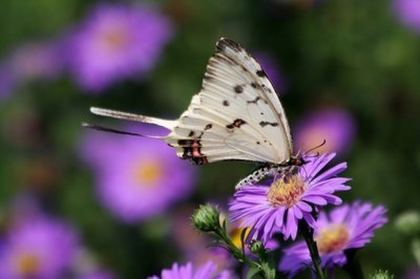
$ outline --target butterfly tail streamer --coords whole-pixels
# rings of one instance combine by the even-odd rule
[[[90,112],[96,115],[118,119],[138,122],[157,125],[165,128],[171,130],[176,126],[177,120],[169,120],[153,117],[138,114],[130,113],[119,111],[114,110],[95,107],[91,107]]]

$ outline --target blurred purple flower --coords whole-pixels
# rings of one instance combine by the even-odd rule
[[[340,154],[348,150],[352,142],[355,131],[355,123],[350,113],[343,109],[337,108],[330,108],[314,112],[308,115],[296,125],[294,138],[295,150],[299,150],[303,152],[307,151],[321,144],[325,140],[325,144],[315,150],[318,152],[323,153],[328,153],[335,152]]]
[[[280,71],[278,66],[275,61],[273,57],[267,53],[261,52],[257,52],[254,56],[255,56],[255,58],[262,67],[263,68],[276,91],[277,94],[280,95],[284,94],[286,87],[285,81],[283,76]]]
[[[420,267],[418,266],[412,266],[407,269],[402,278],[405,279],[416,279],[420,278]]]
[[[126,222],[132,223],[161,213],[176,201],[183,199],[190,195],[194,185],[195,177],[192,166],[177,157],[173,149],[163,142],[153,139],[139,138],[95,132],[91,132],[87,136],[81,146],[81,155],[94,171],[97,183],[97,191],[102,204],[106,207],[116,216]],[[149,134],[160,134],[161,129],[142,126],[142,132]]]
[[[393,8],[397,17],[401,22],[403,24],[408,28],[414,31],[419,32],[420,32],[420,1],[416,0],[394,0],[393,4]]]
[[[161,276],[153,276],[148,278],[151,279],[210,279],[227,279],[236,278],[228,271],[218,271],[217,266],[210,261],[198,267],[194,267],[190,262],[185,265],[181,265],[181,266],[176,263],[174,263],[171,269],[165,269],[161,271]]]
[[[164,46],[172,35],[173,27],[167,18],[157,10],[150,7],[128,6],[120,4],[101,4],[92,11],[87,18],[77,29],[70,40],[69,51],[71,70],[81,87],[91,91],[98,91],[102,90],[114,82],[140,74],[145,75],[153,68],[160,55]]]
[[[11,96],[15,90],[16,88],[16,80],[14,75],[7,63],[0,65],[0,101],[4,100]]]
[[[78,248],[78,239],[75,233],[69,225],[60,222],[46,217],[39,217],[37,218],[28,218],[25,223],[21,222],[10,229],[5,239],[4,246],[0,254],[0,278],[17,279],[33,278],[52,279],[63,277],[63,274],[71,265]]]
[[[256,238],[266,243],[271,239],[273,234],[280,231],[286,239],[290,238],[295,239],[298,231],[298,222],[303,219],[309,226],[314,227],[315,221],[312,215],[313,207],[318,208],[330,204],[338,205],[343,201],[333,193],[337,191],[349,190],[351,187],[344,185],[350,179],[336,176],[347,168],[346,163],[341,163],[331,168],[321,172],[325,167],[335,156],[335,154],[325,154],[320,156],[304,156],[303,159],[306,163],[297,170],[296,174],[291,171],[280,178],[271,180],[269,184],[244,186],[237,190],[230,204],[230,213],[232,221],[241,221],[243,226],[252,228],[249,234],[249,239]]]
[[[369,203],[355,202],[350,205],[343,205],[334,209],[328,214],[321,212],[315,226],[315,238],[321,258],[323,268],[331,268],[336,265],[341,266],[345,265],[347,261],[345,250],[360,248],[370,242],[374,235],[374,231],[383,226],[387,221],[385,208],[381,206],[374,207]],[[305,242],[301,241],[284,250],[285,254],[280,264],[280,270],[291,274],[292,276],[302,269],[311,265],[311,258]]]
[[[58,42],[38,42],[36,43],[29,43],[17,49],[12,55],[10,59],[10,67],[16,79],[20,82],[24,82],[35,79],[52,79],[57,77],[64,70],[65,60],[62,51],[62,45]]]

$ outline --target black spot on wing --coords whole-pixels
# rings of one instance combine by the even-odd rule
[[[204,129],[204,130],[208,130],[212,128],[212,124],[210,123],[206,125]]]
[[[238,94],[242,93],[243,91],[243,87],[241,85],[237,85],[234,87],[234,91]]]
[[[257,102],[262,98],[258,96],[253,100],[247,101],[248,104],[254,103],[252,104],[257,104]]]
[[[253,100],[248,100],[247,103],[250,104],[257,104],[259,100],[260,102],[260,100],[262,101],[266,104],[268,104],[267,100],[264,99],[258,96]]]
[[[226,100],[224,100],[223,103],[224,106],[229,106],[229,102]]]
[[[226,128],[230,129],[239,128],[244,124],[246,124],[246,121],[245,121],[241,119],[236,119],[232,124],[226,125]]]
[[[265,126],[269,125],[273,127],[275,127],[279,125],[277,124],[279,123],[275,122],[262,121],[258,124],[262,127],[266,127]]]
[[[262,77],[266,77],[267,76],[264,70],[262,69],[257,71],[256,72],[257,76]]]
[[[196,134],[195,133],[194,131],[190,131],[188,135],[188,137],[192,137]]]

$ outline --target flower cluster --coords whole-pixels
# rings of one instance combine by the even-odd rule
[[[341,198],[337,196],[337,192],[351,190],[347,183],[351,179],[339,176],[347,167],[346,163],[331,165],[335,153],[326,153],[319,155],[311,155],[307,154],[302,156],[303,166],[286,166],[275,176],[262,182],[258,185],[245,185],[238,189],[234,194],[229,207],[231,221],[240,222],[241,226],[247,228],[246,241],[257,256],[266,257],[268,244],[274,240],[276,235],[282,235],[285,240],[296,240],[300,235],[305,241],[299,240],[288,248],[280,247],[285,254],[276,269],[293,276],[305,268],[310,268],[321,278],[324,269],[331,269],[349,264],[354,260],[354,251],[363,247],[373,238],[374,231],[381,227],[387,222],[386,211],[383,206],[374,206],[369,203],[358,201],[351,204],[342,204]],[[271,270],[264,270],[264,263],[257,262],[265,276],[270,274]],[[256,253],[252,248],[254,241],[261,241],[264,246],[259,245]],[[321,209],[328,205],[337,206],[327,213]]]

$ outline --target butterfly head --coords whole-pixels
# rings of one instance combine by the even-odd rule
[[[294,166],[301,166],[305,164],[306,162],[303,158],[302,154],[299,153],[293,156],[291,156],[291,157],[287,163],[287,165]]]

